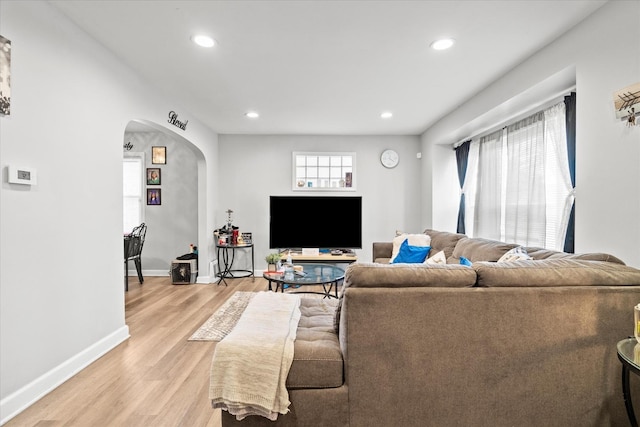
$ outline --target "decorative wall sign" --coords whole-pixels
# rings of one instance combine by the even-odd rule
[[[152,149],[152,164],[166,164],[166,147],[162,146],[153,146]]]
[[[159,168],[148,168],[146,169],[147,175],[147,185],[160,185],[161,183],[161,169]]]
[[[125,151],[129,151],[133,149],[134,148],[133,144],[129,141],[125,144],[123,144],[123,148]]]
[[[187,127],[188,120],[187,120],[183,122],[178,120],[178,115],[175,111],[170,111],[169,114],[169,118],[168,123],[169,123],[183,130],[186,130],[186,125]]]
[[[11,66],[11,41],[1,36],[0,37],[0,115],[10,115],[11,85],[10,64]]]
[[[640,83],[635,84],[627,87],[615,92],[613,95],[614,106],[616,113],[616,117],[622,119],[626,119],[628,127],[636,125],[636,116],[640,114]]]

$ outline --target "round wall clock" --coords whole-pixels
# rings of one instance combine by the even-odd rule
[[[389,149],[383,151],[380,158],[382,165],[386,167],[387,168],[393,168],[397,166],[399,162],[399,156],[398,154],[395,150]]]

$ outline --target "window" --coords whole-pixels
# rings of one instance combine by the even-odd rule
[[[293,152],[293,176],[292,189],[300,191],[355,191],[356,187],[355,176],[355,153],[349,152],[320,153],[298,152]]]
[[[468,235],[557,250],[563,250],[569,215],[573,201],[573,194],[568,161],[566,137],[565,104],[561,102],[545,110],[523,119],[487,136],[472,140],[469,152],[467,175],[464,187],[466,202],[466,231]]]
[[[129,233],[136,226],[140,225],[143,221],[143,182],[144,176],[143,172],[144,158],[141,152],[140,155],[126,155],[123,160],[123,233]]]

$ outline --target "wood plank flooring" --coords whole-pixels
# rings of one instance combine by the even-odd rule
[[[171,285],[169,277],[147,277],[143,285],[139,285],[136,277],[129,280],[129,292],[125,293],[126,322],[129,327],[131,337],[7,423],[6,427],[30,426],[45,427],[70,426],[86,427],[101,426],[162,427],[166,426],[217,427],[221,426],[219,410],[213,410],[208,399],[209,370],[215,342],[187,342],[193,332],[236,291],[258,291],[267,289],[267,281],[261,278],[228,279],[229,286],[213,284]]]

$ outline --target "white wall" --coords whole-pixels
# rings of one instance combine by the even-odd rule
[[[577,189],[576,212],[576,252],[609,252],[623,259],[628,265],[640,266],[640,199],[640,127],[627,128],[623,122],[615,118],[612,98],[613,92],[640,81],[640,51],[636,43],[640,38],[640,1],[616,1],[608,3],[580,24],[524,62],[459,108],[435,124],[422,135],[423,152],[435,144],[451,144],[460,139],[459,128],[470,132],[469,124],[480,119],[485,112],[513,104],[525,90],[562,74],[567,70],[574,70],[577,93],[577,134],[576,175]],[[431,221],[434,228],[455,231],[455,223],[439,213],[446,211],[457,211],[459,193],[449,194],[435,191],[442,186],[447,186],[451,180],[457,181],[455,169],[455,156],[453,152],[446,158],[441,158],[431,166],[433,170],[430,176],[424,176],[423,206],[425,222]]]
[[[243,231],[253,232],[257,270],[267,268],[263,257],[268,253],[269,195],[303,195],[336,194],[328,192],[302,193],[291,189],[292,151],[347,151],[356,153],[357,192],[337,193],[363,196],[363,249],[356,251],[360,261],[371,261],[372,252],[371,248],[374,241],[390,241],[397,229],[410,232],[422,231],[420,223],[420,175],[421,161],[415,157],[419,149],[419,138],[415,136],[268,136],[220,135],[220,157],[226,160],[220,163],[221,188],[220,211],[216,213],[218,218],[226,219],[225,209],[233,209],[233,223]],[[400,163],[394,170],[383,167],[378,158],[385,148],[394,148],[400,154]],[[216,228],[223,226],[223,221]]]
[[[213,243],[207,230],[213,229],[215,200],[217,192],[214,170],[217,159],[217,135],[145,83],[47,3],[41,1],[15,2],[2,1],[0,5],[0,26],[3,35],[12,41],[12,115],[0,118],[0,161],[3,171],[0,193],[0,378],[0,419],[4,421],[129,336],[124,314],[122,223],[122,146],[125,127],[131,119],[146,119],[167,127],[167,113],[175,109],[189,124],[186,132],[178,130],[199,148],[211,169],[199,177],[199,192],[208,194],[199,217],[199,242],[206,258]],[[38,184],[32,188],[7,183],[7,164],[37,168]]]

